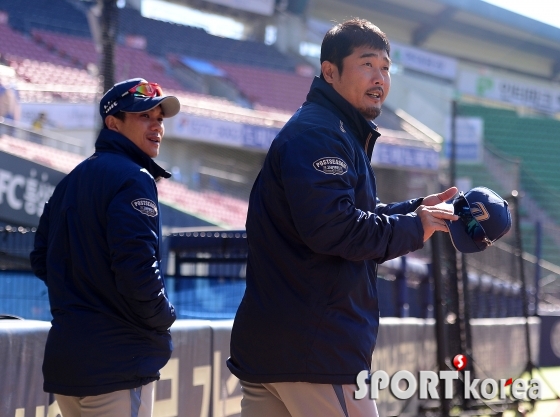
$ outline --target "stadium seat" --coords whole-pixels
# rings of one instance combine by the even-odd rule
[[[117,44],[115,54],[116,70],[115,78],[121,80],[136,77],[141,77],[150,80],[158,80],[159,84],[168,89],[183,89],[182,84],[167,74],[164,65],[144,51],[135,49]],[[90,64],[99,65],[101,57],[96,51],[94,43],[91,39],[77,37],[41,30],[33,30],[33,36],[37,41],[49,46],[63,55],[78,63],[80,67],[85,68]]]
[[[254,103],[266,107],[275,108],[293,112],[303,104],[312,81],[312,77],[306,77],[298,75],[292,72],[281,71],[251,66],[227,63],[220,61],[214,61],[215,66],[222,69],[226,72],[226,76],[232,81],[246,97]]]
[[[147,39],[147,51],[154,55],[163,56],[169,53],[183,54],[212,61],[217,60],[251,66],[255,66],[294,72],[297,62],[292,58],[283,54],[273,46],[258,42],[237,40],[211,35],[202,29],[155,20],[142,17],[139,11],[129,7],[120,10],[119,30],[120,36],[133,35],[144,35]]]
[[[0,52],[7,60],[16,60],[31,59],[37,61],[49,62],[60,65],[70,65],[63,58],[35,44],[33,40],[13,30],[8,25],[0,25]]]
[[[31,8],[29,2],[20,0],[3,0],[0,4],[0,9],[8,13],[10,26],[20,32],[30,34],[33,29],[45,29],[80,36],[91,36],[87,19],[84,12],[87,7],[84,2],[71,2],[64,0],[33,0],[33,5]]]

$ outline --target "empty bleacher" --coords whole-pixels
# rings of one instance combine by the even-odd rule
[[[14,59],[10,61],[10,65],[15,71],[17,80],[20,81],[19,90],[20,102],[52,102],[57,101],[77,103],[78,102],[92,102],[99,91],[99,84],[98,79],[84,70],[61,65],[57,65],[49,62],[43,62],[27,59],[20,60]],[[22,83],[22,81],[28,84],[26,88]]]
[[[0,24],[0,53],[7,61],[16,60],[31,59],[37,61],[48,62],[59,65],[70,65],[67,61],[46,49],[39,46],[31,39],[11,29],[8,25]]]
[[[312,81],[312,77],[307,77],[284,71],[280,71],[266,68],[260,68],[253,66],[234,64],[215,61],[214,64],[225,71],[227,76],[236,86],[252,103],[267,107],[282,109],[291,112],[295,112],[305,100],[308,91]]]
[[[87,19],[84,11],[86,2],[66,0],[33,0],[32,2],[25,0],[2,0],[0,3],[0,10],[6,11],[9,15],[9,23],[12,28],[22,33],[30,34],[33,29],[44,29],[74,35],[87,37],[91,36]]]
[[[32,37],[36,42],[50,50],[56,51],[57,53],[67,57],[78,65],[84,68],[90,63],[98,64],[99,56],[95,48],[95,46],[91,38],[81,37],[68,35],[45,30],[33,29],[31,32]]]
[[[235,40],[211,35],[202,29],[145,18],[133,7],[118,8],[119,24],[115,54],[115,78],[119,80],[138,76],[151,80],[155,80],[167,90],[182,91],[192,89],[189,83],[181,82],[168,71],[169,63],[163,58],[172,53],[184,55],[219,63],[240,93],[258,108],[275,108],[292,112],[302,104],[312,78],[296,75],[297,60],[283,54],[274,47],[260,42]],[[69,0],[36,0],[32,11],[19,0],[4,0],[0,6],[0,10],[8,13],[8,25],[0,25],[0,53],[17,69],[19,77],[29,83],[42,84],[62,83],[53,80],[45,81],[50,77],[63,78],[63,85],[76,85],[82,83],[89,86],[95,77],[84,73],[73,73],[60,67],[87,68],[90,74],[95,74],[95,66],[100,64],[100,56],[95,47],[86,16],[87,9],[95,3]],[[146,39],[146,51],[122,45],[129,36],[139,36]],[[32,92],[23,93],[26,98],[47,101],[54,97],[51,93]],[[84,96],[78,97],[73,93],[64,97],[55,94],[54,99],[85,100]],[[34,62],[47,62],[59,66],[55,71]]]
[[[121,45],[117,45],[115,49],[115,62],[116,66],[115,75],[116,79],[120,80],[135,77],[141,77],[150,80],[157,80],[163,88],[180,90],[184,88],[180,83],[170,76],[166,74],[165,66],[154,57],[144,51],[128,47]],[[90,64],[98,64],[100,61],[100,57],[95,48],[94,42],[91,39],[72,36],[41,30],[34,30],[32,33],[35,40],[67,57],[74,62],[85,68]]]
[[[210,60],[215,60],[287,71],[294,71],[298,62],[294,58],[284,55],[274,47],[260,42],[229,39],[211,35],[203,29],[145,18],[139,11],[131,7],[119,8],[118,31],[118,40],[122,41],[127,35],[140,35],[147,39],[147,51],[154,56],[165,56],[169,53],[177,53]],[[87,8],[95,3],[66,0],[34,0],[32,10],[24,0],[1,0],[0,9],[9,13],[9,25],[19,32],[31,35],[33,31],[42,30],[91,39],[91,34],[86,14]]]
[[[15,60],[11,63],[11,67],[15,69],[17,75],[29,83],[47,85],[47,84],[72,85],[88,86],[93,88],[98,86],[98,82],[97,78],[89,74],[87,71],[62,65],[58,65],[48,62],[42,62],[26,59],[24,60]]]
[[[170,53],[175,53],[213,61],[220,61],[287,71],[294,71],[297,64],[294,59],[283,54],[273,46],[258,42],[229,39],[211,35],[202,29],[145,18],[136,10],[128,6],[120,10],[119,27],[119,33],[121,37],[128,35],[141,35],[147,38],[147,51],[154,55],[164,56]]]

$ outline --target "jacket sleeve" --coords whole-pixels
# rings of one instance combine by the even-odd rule
[[[31,266],[34,273],[37,277],[46,282],[47,278],[47,268],[46,264],[49,229],[49,218],[50,206],[48,201],[44,207],[35,236],[34,243],[34,248],[30,255]]]
[[[375,209],[375,213],[379,215],[383,214],[387,215],[400,214],[405,214],[413,212],[422,204],[423,198],[417,198],[401,202],[385,204],[381,203],[379,199],[377,199],[377,204]]]
[[[115,275],[117,289],[139,321],[149,328],[159,331],[167,331],[176,317],[174,308],[167,297],[162,273],[160,269],[159,244],[160,223],[156,185],[151,175],[142,170],[132,177],[127,179],[109,204],[107,214],[107,237],[112,268]]]
[[[389,215],[375,213],[374,189],[364,191],[371,193],[372,207],[356,207],[355,189],[358,182],[358,174],[354,162],[357,150],[353,149],[348,140],[339,136],[338,132],[322,127],[313,128],[299,134],[296,138],[286,141],[279,150],[279,167],[286,198],[296,228],[302,240],[315,252],[332,255],[355,261],[370,259],[380,263],[423,247],[423,229],[419,218],[414,213]],[[314,162],[323,158],[339,158],[347,164],[347,171],[342,174],[327,173],[315,168]]]

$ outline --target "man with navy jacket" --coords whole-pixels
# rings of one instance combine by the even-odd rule
[[[100,113],[105,124],[95,144],[95,153],[80,164],[58,184],[41,217],[31,258],[33,272],[47,284],[53,321],[46,344],[43,368],[45,392],[54,393],[64,417],[114,416],[152,416],[154,381],[159,380],[159,371],[169,360],[172,349],[170,327],[176,318],[175,309],[168,300],[161,270],[161,222],[156,184],[160,178],[169,178],[170,174],[152,160],[158,153],[164,133],[163,119],[176,115],[181,108],[177,97],[163,95],[160,85],[138,78],[115,84],[100,100]]]
[[[231,356],[227,362],[228,367],[241,381],[243,395],[241,417],[248,417],[357,417],[377,415],[376,403],[368,399],[354,400],[356,377],[363,370],[369,371],[379,323],[378,295],[376,287],[377,264],[422,248],[425,241],[436,231],[448,231],[444,220],[458,220],[449,208],[439,204],[453,196],[457,190],[453,187],[444,192],[413,200],[385,205],[379,203],[376,192],[376,180],[370,162],[374,144],[379,135],[373,120],[379,115],[390,88],[390,46],[385,34],[368,21],[354,19],[333,27],[324,38],[321,51],[321,76],[313,81],[306,101],[283,128],[273,142],[251,193],[246,227],[249,247],[246,291],[235,318],[231,340]]]

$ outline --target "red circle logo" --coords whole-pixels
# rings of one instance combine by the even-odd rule
[[[461,371],[466,368],[467,364],[467,359],[465,355],[459,354],[455,356],[453,360],[453,364],[458,371]]]

